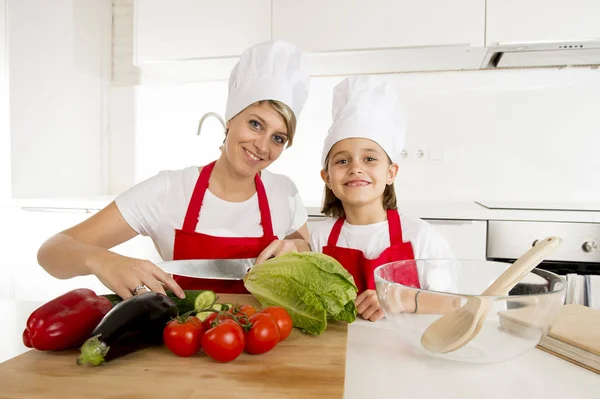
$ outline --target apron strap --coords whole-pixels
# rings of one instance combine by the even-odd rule
[[[261,215],[261,222],[263,230],[263,236],[268,237],[274,237],[271,215],[270,208],[266,191],[263,184],[259,174],[256,174],[254,179],[257,192],[259,208]]]
[[[341,217],[335,222],[335,223],[332,229],[328,238],[328,243],[327,245],[332,247],[336,246],[338,241],[341,230],[345,220],[345,218]]]
[[[188,232],[195,232],[199,217],[201,207],[204,199],[205,193],[209,183],[209,179],[216,161],[215,161],[203,167],[200,174],[193,191],[186,213],[183,225],[182,230]]]
[[[390,237],[390,245],[392,246],[402,244],[403,240],[401,224],[399,214],[397,210],[387,210],[388,224],[389,231]]]
[[[390,246],[398,245],[403,243],[403,239],[400,219],[399,214],[396,210],[387,210],[388,223],[388,227],[390,236]],[[346,218],[338,218],[333,227],[328,238],[328,246],[336,246],[343,225]]]
[[[182,230],[188,232],[195,232],[205,194],[208,188],[210,176],[214,168],[216,161],[215,161],[203,167],[195,186],[186,213],[183,225]],[[274,236],[269,204],[264,186],[258,174],[254,178],[257,194],[260,212],[261,214],[261,222],[263,229],[263,236],[270,238]]]

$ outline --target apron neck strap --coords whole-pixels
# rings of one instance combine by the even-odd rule
[[[333,247],[337,245],[338,240],[341,230],[342,227],[344,223],[345,219],[344,217],[339,217],[341,218],[338,218],[333,227],[328,238],[328,244],[326,245]]]
[[[183,231],[194,232],[196,228],[199,217],[200,211],[208,185],[210,176],[215,165],[216,161],[213,162],[203,167],[197,180],[187,210],[182,229]]]
[[[387,216],[388,226],[390,237],[390,246],[401,244],[403,243],[401,224],[399,214],[396,210],[387,210]],[[328,238],[328,246],[336,246],[338,241],[345,218],[340,217],[335,223],[332,229]]]
[[[402,244],[403,240],[401,224],[399,214],[397,210],[387,210],[388,224],[389,231],[390,237],[390,243],[392,246]]]
[[[254,178],[258,199],[259,208],[261,215],[261,223],[263,228],[263,232],[264,236],[269,237],[274,237],[271,215],[270,208],[267,195],[262,181],[258,173]]]
[[[203,167],[195,186],[187,209],[183,225],[182,230],[188,232],[195,232],[206,191],[207,191],[210,177],[215,165],[216,161],[213,162]],[[254,178],[257,194],[264,236],[269,237],[274,237],[270,209],[264,186],[258,174]]]

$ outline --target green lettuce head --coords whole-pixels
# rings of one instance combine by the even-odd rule
[[[259,265],[253,266],[245,279],[245,287],[264,306],[279,306],[285,308],[289,313],[293,321],[294,326],[300,328],[303,332],[317,335],[322,333],[326,328],[328,320],[337,320],[352,323],[356,317],[356,309],[354,302],[358,291],[352,276],[338,261],[331,257],[320,253],[309,252],[285,254],[269,260]]]

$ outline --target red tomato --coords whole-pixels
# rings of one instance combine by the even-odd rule
[[[240,307],[239,305],[238,312],[234,315],[239,316],[245,316],[249,317],[256,313],[256,309],[251,305],[241,305]]]
[[[242,324],[248,324],[248,318],[257,312],[255,308],[251,305],[234,305],[234,307],[230,308],[227,312],[234,315],[234,311],[236,311],[235,316],[239,317],[238,321]]]
[[[287,311],[283,307],[270,306],[272,307],[267,307],[261,310],[260,313],[265,313],[271,315],[275,320],[278,325],[279,329],[280,337],[280,341],[284,340],[291,334],[293,326],[293,322],[291,317]]]
[[[239,356],[244,351],[245,339],[242,328],[234,320],[228,319],[220,322],[216,327],[212,328],[205,333],[202,338],[202,346],[206,354],[213,359],[220,362],[230,362]]]
[[[206,331],[212,328],[211,324],[216,318],[218,314],[219,313],[212,313],[202,322]]]
[[[186,320],[182,321],[175,319],[169,322],[163,330],[163,337],[165,344],[170,351],[179,356],[188,357],[197,353],[201,348],[201,340],[205,330],[203,325],[200,320],[193,316],[189,316]]]
[[[268,352],[276,346],[280,339],[279,330],[276,321],[269,315],[265,313],[256,313],[248,319],[253,324],[250,330],[246,332],[246,351],[251,354],[260,354]]]

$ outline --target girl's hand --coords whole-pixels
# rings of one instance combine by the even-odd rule
[[[148,260],[139,259],[113,254],[117,256],[112,256],[100,265],[93,272],[103,284],[122,298],[126,299],[133,296],[137,286],[146,286],[149,290],[165,294],[165,286],[180,298],[184,298],[185,295],[182,289],[174,280],[171,275],[165,272]]]
[[[375,290],[365,290],[356,298],[355,303],[358,312],[365,320],[369,320],[374,322],[379,320],[383,318],[384,314],[380,306]]]

